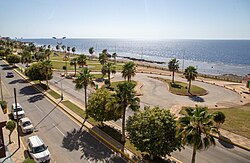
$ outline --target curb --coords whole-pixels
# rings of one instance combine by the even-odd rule
[[[250,148],[239,144],[228,140],[226,139],[224,139],[216,135],[212,134],[209,134],[212,136],[218,139],[219,140],[221,140],[228,143],[243,149],[249,151],[250,153]]]

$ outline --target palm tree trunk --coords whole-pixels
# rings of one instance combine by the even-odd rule
[[[67,75],[67,59],[66,61],[66,77]]]
[[[11,144],[12,143],[11,138],[12,131],[11,133],[10,131],[9,136],[9,144]]]
[[[75,77],[76,75],[76,64],[74,64],[75,72]]]
[[[122,135],[121,142],[125,142],[125,117],[126,111],[126,107],[123,108],[122,122]]]
[[[188,92],[190,93],[191,85],[191,79],[189,82]]]
[[[85,112],[87,109],[87,87],[84,87],[85,95]]]
[[[194,147],[193,146],[193,151],[191,163],[195,163],[196,152],[196,148]]]
[[[173,70],[172,79],[172,83],[174,83],[174,72]]]
[[[88,87],[84,86],[85,98],[85,108],[86,116],[84,120],[80,129],[81,131],[82,129],[84,125],[84,124],[88,118],[88,115],[86,111],[87,109],[87,88]]]
[[[49,89],[48,74],[48,70],[46,73],[46,81],[47,89]]]

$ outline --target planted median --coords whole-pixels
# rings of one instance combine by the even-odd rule
[[[171,80],[157,77],[149,77],[151,78],[159,80],[164,82],[168,84],[169,91],[174,94],[184,96],[203,96],[207,94],[208,92],[204,89],[198,86],[192,85],[190,89],[190,92],[188,92],[188,85],[189,84],[178,81],[174,81],[176,82],[174,83],[173,84]]]

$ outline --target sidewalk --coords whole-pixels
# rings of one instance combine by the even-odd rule
[[[18,150],[18,137],[17,130],[15,129],[12,134],[11,137],[11,139],[13,143],[9,144],[9,130],[7,130],[4,126],[3,130],[4,142],[6,149],[6,154],[7,156],[6,158],[0,159],[0,163],[2,163],[4,160],[4,163],[22,163],[25,159],[24,153],[25,149],[24,145],[23,144],[21,139],[20,142],[20,147]],[[10,98],[10,94],[7,94],[7,91],[5,86],[3,84],[3,94],[5,98]],[[8,111],[7,115],[9,113]],[[10,156],[12,157],[8,158]],[[7,158],[9,159],[6,159]]]

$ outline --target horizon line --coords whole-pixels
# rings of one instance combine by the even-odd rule
[[[66,39],[112,39],[116,40],[115,39],[119,40],[119,39],[136,40],[244,40],[248,41],[249,40],[250,42],[250,38],[129,38],[123,37],[125,38],[120,37],[122,38],[112,37],[66,37]],[[17,39],[20,40],[21,38],[24,39],[52,39],[52,37],[17,37]],[[16,37],[10,37],[11,39],[15,39]],[[9,37],[7,36],[0,36],[3,37]]]

